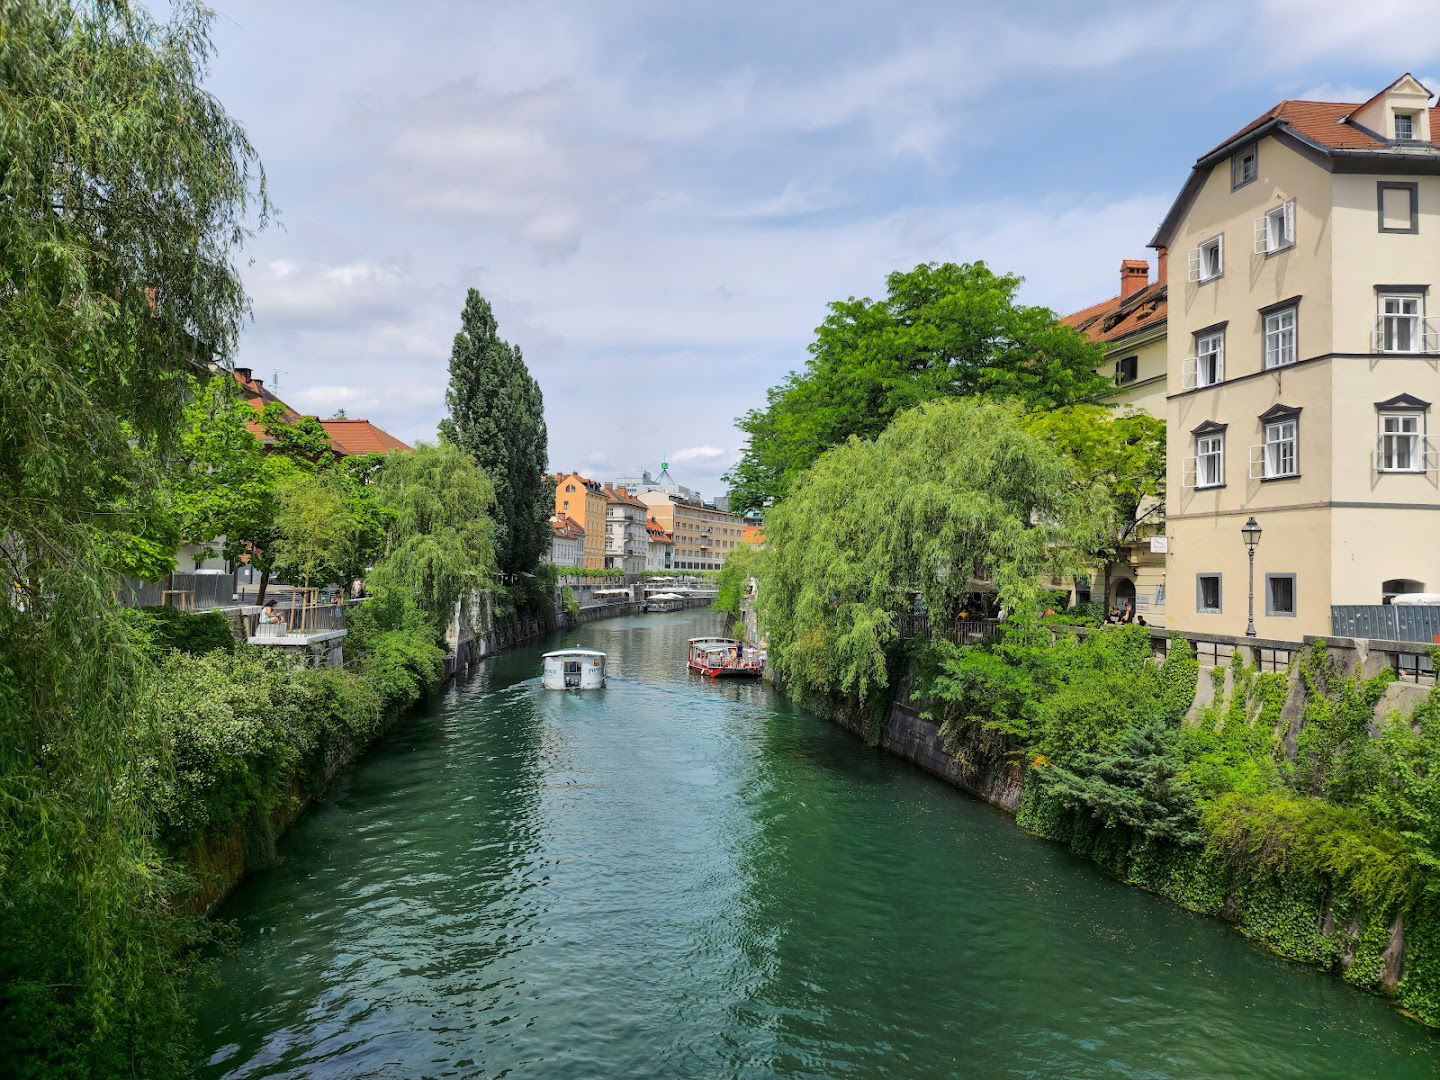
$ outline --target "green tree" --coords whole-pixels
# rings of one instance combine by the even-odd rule
[[[717,579],[717,596],[714,607],[734,619],[740,616],[742,602],[748,582],[753,577],[758,578],[764,557],[764,549],[750,544],[744,544],[732,551],[724,561]]]
[[[494,485],[495,552],[498,571],[508,581],[533,572],[549,545],[553,490],[547,473],[548,442],[541,391],[525,365],[520,349],[502,340],[490,305],[475,289],[468,290],[462,314],[461,329],[453,341],[447,402],[450,414],[440,425],[440,438],[470,453]]]
[[[402,588],[433,621],[437,632],[444,632],[458,601],[487,587],[494,567],[493,524],[488,513],[494,501],[494,490],[487,476],[469,455],[453,445],[419,443],[413,452],[388,455],[374,482],[375,497],[389,515],[382,556],[371,575],[372,588],[388,587]]]
[[[346,579],[356,566],[361,539],[361,526],[346,484],[337,471],[309,472],[294,470],[279,480],[274,488],[276,538],[271,549],[276,565],[280,567],[288,580],[310,587],[330,585]]]
[[[1143,528],[1164,527],[1166,450],[1164,421],[1138,412],[1115,414],[1105,406],[1078,405],[1027,414],[1023,421],[1026,429],[1066,454],[1074,465],[1076,482],[1089,491],[1097,489],[1112,503],[1114,528],[1102,539],[1101,546],[1092,554],[1107,574],[1098,595],[1109,596],[1108,568],[1124,546],[1133,543]]]
[[[234,254],[269,209],[256,156],[242,131],[205,88],[210,14],[186,0],[170,5],[165,22],[132,4],[0,1],[0,432],[0,556],[6,568],[6,602],[0,603],[0,962],[0,1059],[14,1075],[156,1075],[185,1072],[183,966],[175,953],[187,926],[170,914],[169,882],[155,853],[147,805],[126,779],[152,749],[165,766],[150,714],[146,664],[113,604],[118,534],[146,536],[146,460],[166,460],[178,437],[186,377],[198,361],[230,355],[247,306]]]
[[[769,638],[771,662],[783,682],[863,700],[890,686],[889,653],[898,638],[900,618],[916,601],[937,626],[951,621],[979,581],[995,583],[1011,607],[1032,595],[1040,575],[1073,571],[1109,525],[1107,500],[1076,482],[1073,466],[1059,453],[1022,429],[1019,405],[975,399],[933,402],[902,414],[874,440],[852,439],[822,455],[766,517],[766,548],[758,600],[759,623]]]
[[[729,475],[732,508],[742,512],[784,495],[797,476],[823,452],[853,435],[865,438],[876,436],[901,412],[920,403],[944,397],[977,396],[1014,399],[1027,409],[1042,410],[1101,399],[1114,386],[1094,372],[1102,352],[1044,308],[1016,304],[1021,277],[995,274],[982,262],[970,264],[925,264],[889,275],[885,299],[853,298],[830,304],[830,313],[816,332],[805,367],[768,392],[766,406],[743,415],[736,423],[749,438],[740,460]]]

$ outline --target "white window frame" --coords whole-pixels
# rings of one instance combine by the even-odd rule
[[[1250,478],[1268,480],[1299,476],[1298,459],[1298,417],[1291,416],[1268,422],[1263,425],[1263,442],[1251,448],[1250,469]]]
[[[1238,152],[1232,158],[1232,191],[1258,179],[1258,147],[1253,145]],[[1250,167],[1250,171],[1247,177],[1245,167],[1248,160]]]
[[[1186,463],[1187,474],[1185,486],[1198,490],[1203,490],[1221,487],[1225,484],[1224,454],[1225,432],[1212,432],[1207,434],[1194,436],[1195,455]]]
[[[1429,470],[1434,455],[1430,453],[1422,414],[1415,410],[1400,411],[1381,411],[1378,417],[1379,430],[1376,437],[1375,470],[1382,473],[1423,473]],[[1403,454],[1400,447],[1405,447]]]
[[[1394,121],[1395,139],[1399,141],[1413,141],[1417,138],[1418,120],[1416,113],[1409,111],[1396,110],[1393,117]],[[1409,133],[1402,135],[1401,130],[1402,121],[1409,125]]]
[[[1273,254],[1293,247],[1295,243],[1295,200],[1289,200],[1283,204],[1273,208],[1254,220],[1254,252],[1258,255]]]
[[[1223,276],[1224,269],[1223,232],[1204,241],[1189,251],[1188,278],[1190,282],[1203,284]],[[1207,258],[1207,254],[1213,251],[1213,259]]]
[[[1407,355],[1430,352],[1436,347],[1436,335],[1425,313],[1425,295],[1419,292],[1379,293],[1377,300],[1378,308],[1373,344],[1376,353]],[[1402,336],[1401,327],[1407,328],[1409,348],[1395,347]]]
[[[1201,388],[1216,385],[1224,381],[1225,339],[1225,331],[1221,329],[1195,335],[1195,354],[1190,375],[1190,388]]]
[[[1298,359],[1297,338],[1298,311],[1296,306],[1292,305],[1263,315],[1264,368],[1268,370],[1292,364]]]

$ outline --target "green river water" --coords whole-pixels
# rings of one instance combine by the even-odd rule
[[[672,613],[594,622],[566,637],[610,653],[610,685],[603,692],[544,692],[538,683],[540,646],[498,656],[384,737],[280,842],[281,864],[245,882],[221,914],[237,924],[240,942],[202,1006],[200,1077],[532,1077],[545,1078],[1079,1076],[1391,1077],[1440,1075],[1440,1039],[1340,981],[1270,955],[1221,924],[1109,879],[1089,863],[1017,829],[1009,818],[791,705],[762,683],[705,682],[684,669],[684,639],[720,629],[708,613]]]

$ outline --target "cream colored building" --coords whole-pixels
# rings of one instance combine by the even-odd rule
[[[555,514],[570,516],[579,522],[584,531],[583,544],[583,567],[587,569],[602,569],[605,565],[605,543],[607,508],[607,499],[600,484],[577,473],[556,475]]]
[[[681,496],[661,491],[640,492],[637,497],[649,507],[650,517],[672,536],[674,544],[673,565],[674,570],[719,570],[728,554],[742,543],[743,523],[738,516]]]
[[[1113,297],[1060,319],[1106,350],[1100,373],[1112,378],[1117,389],[1109,399],[1121,410],[1133,410],[1163,419],[1166,414],[1167,364],[1167,262],[1164,250],[1160,252],[1156,281],[1150,282],[1148,260],[1125,259],[1120,266],[1119,292]],[[1154,524],[1143,524],[1109,567],[1098,567],[1088,580],[1060,582],[1060,587],[1070,590],[1077,601],[1089,598],[1121,610],[1131,606],[1152,625],[1165,626],[1166,564],[1163,520],[1156,506]]]
[[[1168,624],[1176,629],[1238,635],[1247,629],[1247,554],[1240,527],[1252,514],[1263,531],[1255,557],[1254,620],[1258,636],[1292,640],[1331,632],[1331,605],[1378,605],[1395,591],[1440,591],[1440,438],[1428,435],[1432,412],[1440,398],[1440,327],[1432,291],[1440,280],[1440,154],[1431,127],[1440,124],[1427,90],[1407,74],[1362,105],[1284,101],[1200,158],[1151,245],[1175,255],[1168,309]]]
[[[603,490],[607,501],[607,515],[605,525],[605,567],[612,569],[620,569],[629,574],[639,574],[646,569],[649,541],[646,525],[649,508],[623,487],[616,488],[606,483]]]

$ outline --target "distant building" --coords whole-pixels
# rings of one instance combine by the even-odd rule
[[[653,476],[646,470],[642,470],[639,474],[617,478],[614,484],[618,487],[623,487],[634,494],[650,491],[657,491],[675,495],[696,502],[704,502],[699,492],[679,484],[672,478],[668,471],[668,462],[661,462],[661,471],[659,476]]]
[[[624,488],[605,485],[604,492],[606,499],[605,542],[605,568],[619,569],[628,574],[638,574],[645,569],[648,556],[647,506]]]
[[[765,539],[762,525],[742,524],[741,543],[759,548],[764,546]]]
[[[552,535],[548,561],[553,565],[561,567],[584,567],[584,540],[586,533],[582,526],[567,514],[556,514],[551,517]]]
[[[651,518],[674,537],[674,570],[718,570],[730,552],[740,545],[742,534],[742,523],[738,517],[699,502],[661,491],[640,492],[638,498],[648,505]]]
[[[602,569],[605,565],[606,497],[600,484],[577,473],[556,475],[555,514],[571,516],[584,529],[582,566],[589,569]]]
[[[666,571],[674,569],[674,538],[652,517],[648,517],[646,523],[648,540],[646,570],[655,571]]]

